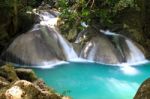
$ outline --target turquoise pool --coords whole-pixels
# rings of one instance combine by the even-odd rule
[[[134,66],[113,66],[100,64],[92,63],[76,63],[70,62],[72,63],[58,65],[50,69],[34,69],[34,70],[38,76],[39,77],[43,79],[46,83],[48,85],[54,88],[57,92],[70,96],[74,99],[132,99],[141,83],[150,76],[150,63]]]

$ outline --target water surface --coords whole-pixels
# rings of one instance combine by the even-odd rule
[[[47,69],[34,69],[37,75],[45,81],[47,85],[48,85],[54,88],[57,92],[71,96],[74,99],[132,99],[141,83],[150,76],[150,63],[134,66],[121,66],[123,67],[115,66],[105,65],[93,63],[67,63],[69,64],[64,64],[53,67],[55,68]]]

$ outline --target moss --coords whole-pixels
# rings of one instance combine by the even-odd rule
[[[44,82],[42,80],[38,79],[34,72],[30,69],[26,69],[20,68],[15,69],[12,65],[8,64],[1,67],[0,68],[0,99],[8,99],[11,95],[11,99],[16,99],[16,97],[21,97],[21,99],[62,99],[62,98],[59,94],[55,93],[53,89],[46,86]],[[12,91],[13,90],[17,90],[15,95]],[[71,98],[66,98],[69,99]]]
[[[38,79],[37,78],[37,77],[33,71],[34,70],[28,69],[19,68],[14,70],[16,71],[18,78],[19,76],[19,80],[20,79],[26,80],[32,82]]]
[[[19,80],[18,76],[17,75],[13,66],[9,64],[5,65],[0,68],[0,76],[4,77],[6,79],[10,82],[17,80]]]

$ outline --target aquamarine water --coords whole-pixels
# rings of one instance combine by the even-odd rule
[[[37,75],[41,78],[50,86],[54,88],[58,92],[67,95],[71,96],[74,99],[132,99],[141,83],[150,76],[150,63],[149,63],[142,65],[135,66],[129,67],[131,66],[121,66],[123,67],[115,66],[105,65],[93,63],[71,63],[67,64],[64,64],[53,67],[55,68],[47,69],[34,69]]]

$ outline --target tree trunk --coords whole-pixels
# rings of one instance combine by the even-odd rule
[[[13,25],[14,29],[13,28],[14,31],[12,32],[16,33],[17,32],[18,22],[18,12],[17,5],[18,1],[16,0],[14,0],[13,7],[13,11],[14,9],[13,14],[14,14],[13,19],[13,23],[14,27]]]

